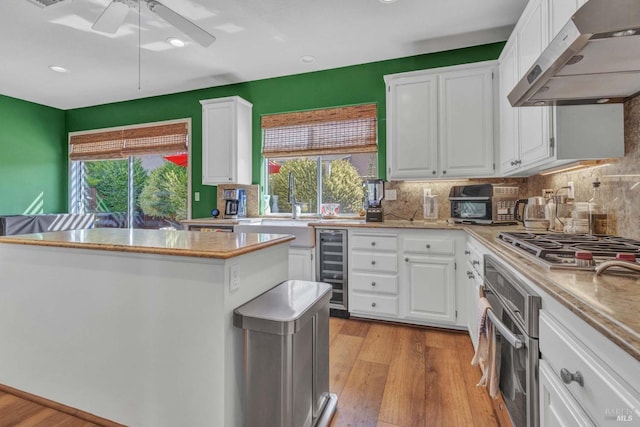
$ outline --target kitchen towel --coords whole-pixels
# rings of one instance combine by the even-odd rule
[[[488,387],[489,395],[494,399],[498,397],[499,393],[499,378],[496,366],[496,344],[493,324],[487,314],[491,307],[489,302],[486,298],[482,297],[478,300],[478,344],[473,358],[471,364],[475,366],[480,366],[483,375],[477,385],[478,386]]]

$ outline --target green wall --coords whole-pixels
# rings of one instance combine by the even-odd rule
[[[385,106],[385,88],[383,76],[387,74],[488,60],[497,59],[504,43],[500,42],[487,45],[328,70],[249,82],[136,100],[66,111],[67,132],[173,119],[192,118],[192,192],[201,192],[200,202],[193,202],[192,214],[194,218],[207,216],[216,203],[216,188],[201,185],[201,106],[198,100],[238,95],[253,104],[253,183],[259,183],[261,162],[260,158],[261,140],[260,117],[265,114],[374,102],[378,104],[379,130],[379,171],[385,172],[386,137]]]
[[[65,128],[65,111],[5,96],[0,96],[0,215],[21,214],[28,210],[34,213],[58,213],[67,211],[67,142]]]

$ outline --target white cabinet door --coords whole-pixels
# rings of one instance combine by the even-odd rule
[[[482,67],[444,73],[439,76],[439,110],[440,172],[443,177],[450,176],[460,177],[469,176],[486,176],[494,173],[494,93],[493,78],[497,70],[492,67]]]
[[[202,184],[207,185],[230,184],[238,184],[251,185],[252,166],[251,141],[252,136],[251,119],[252,105],[238,96],[232,97],[207,100],[200,101],[202,105]]]
[[[437,76],[432,74],[404,77],[390,80],[387,90],[387,154],[388,174],[387,179],[416,179],[429,177],[437,174],[437,144],[438,140],[437,127]]]
[[[588,416],[566,389],[566,387],[557,377],[549,365],[545,360],[540,360],[539,368],[540,412],[540,426],[545,427],[578,427],[595,426]]]
[[[549,120],[550,116],[549,107],[528,107],[526,108],[518,108],[519,124],[520,167],[524,168],[550,158],[553,154],[550,142]],[[521,18],[523,23],[517,32],[518,62],[519,78],[525,75],[548,44],[548,22],[547,1],[536,0],[527,6],[525,13]]]
[[[500,174],[507,174],[518,168],[519,154],[518,108],[512,107],[508,99],[508,95],[517,83],[519,78],[518,70],[517,47],[517,42],[512,42],[506,46],[500,58],[499,73],[500,77],[499,81],[500,133]]]
[[[289,261],[289,271],[288,280],[298,280],[315,281],[315,263],[313,258],[314,254],[314,249],[310,249],[290,248],[288,257]]]
[[[406,299],[407,309],[406,318],[433,323],[452,324],[456,323],[455,278],[455,258],[439,258],[405,257],[404,261],[406,282],[405,287],[407,292]]]
[[[549,0],[549,8],[550,36],[549,40],[553,40],[558,33],[569,20],[574,13],[580,6],[586,2],[586,0]]]

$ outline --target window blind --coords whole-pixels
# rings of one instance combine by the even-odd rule
[[[263,116],[261,122],[263,133],[263,148],[262,152],[264,157],[292,157],[312,155],[373,152],[377,152],[377,108],[376,104],[361,105],[269,115]]]
[[[70,136],[69,159],[74,160],[98,160],[126,158],[133,155],[154,154],[174,153],[187,151],[188,129],[188,122],[181,122],[177,123],[152,125],[144,125],[137,127],[115,130],[108,130],[75,134]]]

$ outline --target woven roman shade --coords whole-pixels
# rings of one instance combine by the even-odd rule
[[[133,155],[174,153],[187,151],[188,129],[188,122],[178,122],[180,123],[163,124],[97,132],[75,134],[70,136],[69,158],[73,160],[97,160],[126,158]]]
[[[360,105],[269,115],[262,116],[263,142],[263,156],[271,158],[307,156],[311,155],[377,152],[377,104]]]

